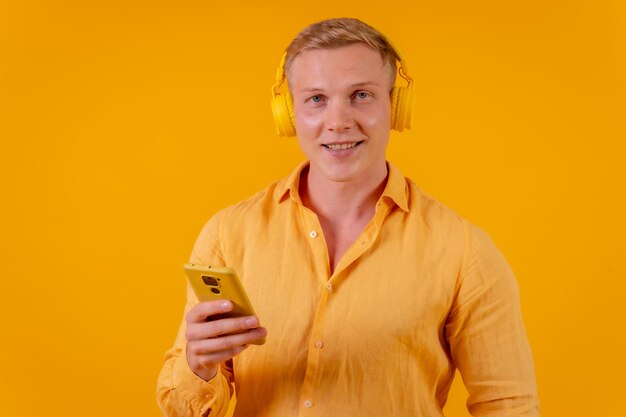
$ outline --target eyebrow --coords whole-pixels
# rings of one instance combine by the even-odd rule
[[[373,86],[380,86],[380,84],[372,81],[366,81],[364,82],[360,82],[352,84],[347,87],[351,89],[355,88],[372,85]],[[324,89],[320,87],[310,87],[299,90],[302,92],[309,92],[324,91]]]

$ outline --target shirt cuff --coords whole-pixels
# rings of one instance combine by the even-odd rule
[[[207,415],[220,415],[221,408],[227,408],[230,397],[229,383],[223,374],[220,369],[213,379],[206,381],[196,375],[191,369],[187,360],[185,347],[183,347],[182,352],[174,366],[173,375],[173,384],[175,389],[188,403],[194,412],[204,417],[210,407],[212,412]]]

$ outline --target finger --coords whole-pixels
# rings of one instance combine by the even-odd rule
[[[234,349],[251,344],[259,344],[267,335],[267,330],[263,327],[240,333],[208,339],[199,340],[193,341],[188,343],[188,349],[191,354],[198,356],[203,356],[215,354],[219,354],[221,352],[228,352]]]
[[[211,301],[201,302],[197,304],[188,311],[186,315],[186,319],[187,323],[198,323],[206,321],[207,317],[218,314],[227,312],[232,310],[233,306],[232,302],[225,300],[221,300],[219,301]]]
[[[189,324],[186,330],[186,338],[188,341],[193,340],[197,340],[213,338],[228,334],[241,332],[259,327],[259,321],[257,317],[253,316],[241,317],[229,318],[211,321],[203,321]]]
[[[207,368],[220,364],[234,357],[244,351],[249,345],[241,345],[228,350],[213,353],[204,355],[197,356],[196,361],[201,365]]]

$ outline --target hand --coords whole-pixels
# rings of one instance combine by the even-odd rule
[[[268,330],[260,326],[258,318],[254,316],[231,318],[225,318],[209,321],[211,316],[231,311],[234,305],[229,301],[211,301],[199,303],[189,310],[185,317],[187,325],[185,336],[187,341],[186,347],[187,361],[192,371],[198,376],[206,381],[213,379],[219,370],[220,363],[232,358],[243,351],[251,344],[263,344]]]

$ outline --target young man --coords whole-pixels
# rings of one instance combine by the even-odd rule
[[[239,272],[259,317],[211,320],[211,316],[233,308],[230,302],[199,302],[189,289],[186,315],[173,348],[168,351],[158,383],[158,401],[166,416],[224,416],[235,386],[237,397],[235,416],[362,416],[440,416],[457,367],[469,392],[468,409],[475,416],[538,416],[538,405],[532,359],[522,324],[516,282],[506,262],[487,235],[424,193],[384,158],[392,122],[397,127],[397,111],[405,111],[393,90],[398,54],[382,35],[357,19],[332,19],[309,26],[297,36],[287,50],[284,68],[292,98],[288,98],[299,143],[308,160],[289,176],[249,199],[220,212],[207,223],[196,242],[191,259],[193,263],[229,266]]]

